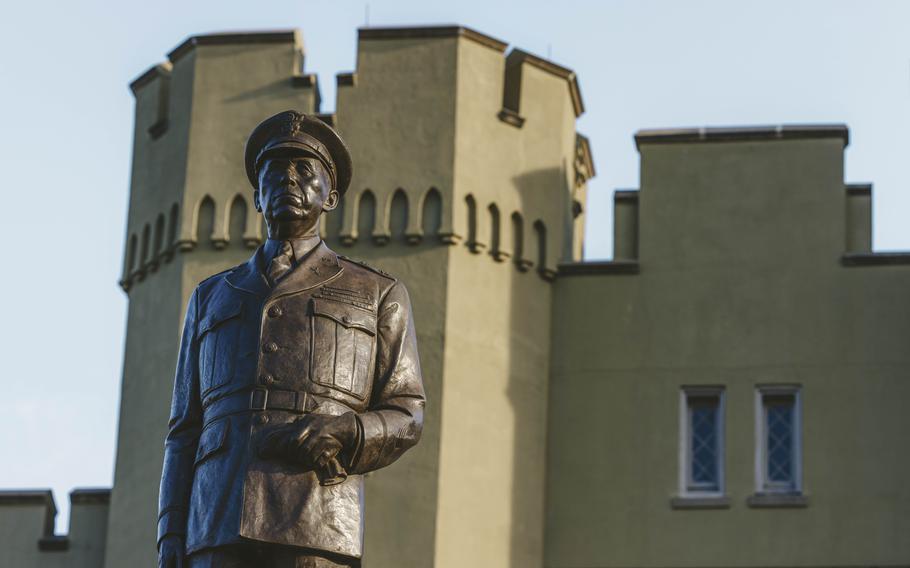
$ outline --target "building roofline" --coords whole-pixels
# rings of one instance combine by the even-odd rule
[[[705,142],[773,141],[778,140],[841,138],[845,148],[849,143],[849,130],[845,124],[818,124],[816,125],[792,125],[737,127],[686,128],[674,129],[650,129],[638,131],[634,136],[636,148],[640,150],[642,144],[696,143]]]
[[[638,261],[616,260],[610,261],[588,261],[561,263],[558,267],[558,277],[569,276],[610,275],[634,275],[640,273],[640,266]]]
[[[285,30],[223,32],[207,34],[192,35],[167,54],[168,61],[174,63],[199,45],[261,44],[294,42],[301,43],[299,29],[283,29]]]
[[[110,502],[111,488],[77,488],[70,491],[70,501],[72,505],[85,504],[107,504]]]
[[[846,185],[846,191],[848,195],[871,195],[873,184],[871,183],[851,183]]]
[[[590,178],[596,177],[596,169],[594,163],[590,140],[588,137],[580,133],[576,132],[576,139],[581,148],[585,167],[590,171]]]
[[[43,506],[44,510],[44,522],[43,533],[44,537],[49,537],[53,535],[55,519],[57,514],[57,509],[53,495],[52,490],[48,489],[34,489],[32,490],[0,490],[0,507],[5,506]]]
[[[904,251],[889,251],[885,252],[874,252],[852,253],[844,254],[841,258],[841,264],[846,267],[890,266],[905,265],[910,265],[910,252]]]
[[[129,83],[129,87],[134,96],[137,92],[137,91],[154,80],[157,77],[170,75],[172,68],[172,64],[168,61],[166,61],[152,66],[138,77]]]
[[[56,507],[51,489],[36,489],[34,490],[0,490],[0,506],[7,505],[45,505],[52,509],[56,513]]]
[[[615,189],[614,192],[614,201],[638,201],[639,197],[639,189]]]
[[[575,71],[557,64],[549,60],[520,49],[515,47],[509,55],[510,59],[514,57],[519,63],[526,63],[544,71],[554,75],[567,81],[569,89],[576,118],[585,112],[585,108],[577,78]]]
[[[461,37],[469,39],[503,53],[509,44],[500,40],[467,27],[456,25],[444,25],[440,26],[385,27],[367,27],[358,29],[358,40],[415,39]]]

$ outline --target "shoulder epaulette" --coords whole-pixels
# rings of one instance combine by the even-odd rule
[[[206,278],[199,282],[198,286],[201,286],[206,283],[216,278],[224,275],[238,268],[235,266],[217,273],[210,276]]]
[[[362,267],[373,272],[381,275],[392,280],[397,280],[395,277],[384,271],[376,267],[370,265],[360,260],[356,260],[342,255],[337,255],[339,258],[357,265]]]

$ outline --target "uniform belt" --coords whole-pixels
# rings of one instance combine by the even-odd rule
[[[213,401],[204,407],[204,415],[206,424],[231,414],[259,410],[282,410],[302,414],[313,411],[317,403],[307,392],[278,389],[255,388],[253,389],[239,391]]]

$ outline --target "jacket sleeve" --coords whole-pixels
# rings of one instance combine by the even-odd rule
[[[390,465],[418,441],[422,430],[425,397],[417,348],[416,335],[408,293],[403,284],[395,281],[380,303],[377,326],[377,356],[372,397],[368,411],[359,414],[361,437],[359,447],[352,458],[351,472],[361,474]]]
[[[197,289],[192,295],[187,308],[177,364],[169,422],[169,430],[165,440],[164,461],[159,494],[159,511],[157,541],[169,534],[185,535],[189,500],[193,477],[193,466],[201,430],[201,408],[199,394],[197,323],[198,319]]]

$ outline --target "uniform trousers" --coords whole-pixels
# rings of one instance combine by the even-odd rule
[[[360,559],[309,549],[271,544],[245,543],[202,550],[189,556],[189,568],[360,568],[361,564]]]

